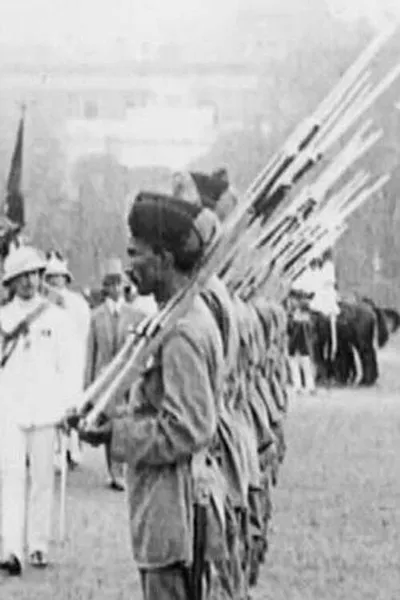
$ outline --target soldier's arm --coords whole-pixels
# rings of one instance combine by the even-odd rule
[[[215,401],[210,382],[207,361],[201,350],[185,335],[178,335],[169,340],[163,350],[162,366],[164,391],[161,400],[161,408],[155,417],[146,417],[136,421],[132,415],[113,421],[112,447],[114,454],[130,463],[155,465],[170,464],[189,457],[209,444],[216,430],[216,418]]]

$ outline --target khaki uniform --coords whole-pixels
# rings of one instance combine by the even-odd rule
[[[256,299],[253,303],[256,310],[257,318],[255,322],[258,352],[256,360],[256,386],[266,409],[270,433],[272,437],[271,443],[262,446],[259,450],[260,467],[262,471],[262,481],[263,495],[257,498],[253,505],[254,513],[254,520],[259,527],[254,532],[253,565],[252,565],[254,585],[258,575],[258,568],[257,564],[263,561],[268,545],[268,525],[272,515],[272,491],[271,486],[276,486],[279,466],[284,460],[286,448],[283,425],[288,406],[287,385],[287,328],[285,311],[278,305],[262,299]]]
[[[154,576],[162,568],[164,574],[179,565],[185,568],[176,576],[182,579],[193,562],[193,507],[195,500],[193,471],[195,464],[203,462],[203,458],[215,435],[217,426],[217,401],[221,394],[223,381],[223,353],[221,340],[211,313],[201,298],[197,296],[185,317],[181,318],[170,333],[140,381],[131,390],[130,415],[114,421],[112,447],[114,456],[127,461],[131,533],[134,556],[139,568],[145,577]],[[156,599],[173,597],[165,590]],[[146,600],[157,597],[148,592]]]
[[[235,307],[224,284],[214,276],[208,284],[206,293],[211,311],[214,315],[223,341],[225,358],[224,390],[218,418],[218,430],[214,446],[210,452],[216,457],[227,488],[225,499],[225,525],[223,533],[226,545],[226,555],[215,556],[210,569],[214,574],[211,587],[210,598],[246,598],[243,565],[247,544],[247,498],[251,477],[257,467],[257,454],[253,435],[246,410],[244,389],[245,381],[240,375],[240,336]]]

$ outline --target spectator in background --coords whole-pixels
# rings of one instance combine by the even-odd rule
[[[104,302],[93,311],[92,315],[89,335],[85,379],[85,387],[88,387],[107,366],[122,347],[131,328],[137,326],[146,315],[137,308],[135,302],[130,304],[125,301],[123,293],[123,288],[126,277],[119,258],[111,258],[105,265],[102,284],[105,298]],[[123,491],[125,487],[123,476],[123,465],[111,459],[110,444],[105,444],[105,451],[106,463],[109,476],[109,487],[116,491]],[[116,396],[110,404],[106,412],[106,416],[111,418],[119,415],[120,411],[126,407],[129,389]]]
[[[90,322],[90,308],[87,302],[80,293],[70,290],[69,287],[73,280],[66,261],[61,254],[54,251],[47,254],[47,263],[44,278],[50,292],[50,299],[52,299],[52,291],[54,301],[65,310],[71,323],[75,350],[71,358],[74,364],[75,381],[74,386],[76,397],[83,391],[87,344]],[[81,462],[81,453],[78,435],[73,429],[68,436],[67,455],[69,464],[72,468]]]
[[[332,249],[328,248],[324,252],[320,258],[319,269],[314,272],[314,296],[310,304],[310,308],[324,315],[329,319],[331,336],[329,352],[329,357],[332,362],[336,356],[337,348],[337,330],[336,321],[340,311],[338,303],[339,299],[337,290],[336,275]]]

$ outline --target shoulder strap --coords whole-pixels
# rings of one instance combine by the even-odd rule
[[[0,368],[4,368],[8,361],[10,359],[16,348],[19,340],[21,336],[27,333],[31,324],[35,321],[49,308],[50,304],[48,301],[43,302],[31,312],[22,320],[8,333],[3,331],[0,325],[0,332],[3,338],[3,356],[0,362]]]

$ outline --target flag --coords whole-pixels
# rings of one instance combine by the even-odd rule
[[[12,158],[7,184],[5,206],[5,215],[13,224],[22,228],[25,223],[24,199],[21,187],[22,183],[23,151],[24,125],[24,115],[22,115],[19,124],[15,146]]]

